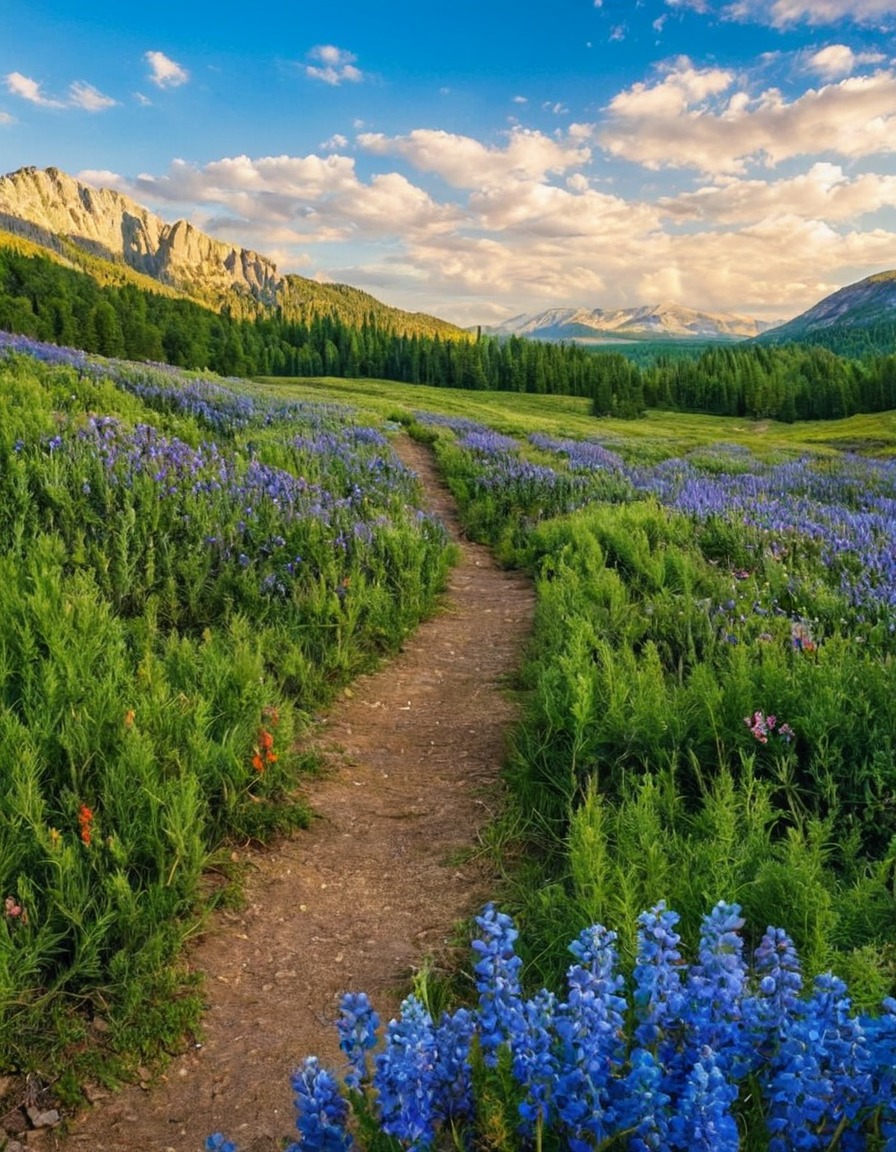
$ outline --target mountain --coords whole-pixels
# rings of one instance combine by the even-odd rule
[[[550,341],[566,340],[581,343],[611,343],[615,341],[676,340],[731,341],[755,337],[770,326],[760,321],[739,315],[704,313],[681,305],[669,304],[614,310],[577,308],[551,309],[532,315],[520,315],[488,330],[490,334],[501,336],[515,335]]]
[[[861,340],[890,333],[890,352],[894,345],[893,337],[896,332],[896,269],[878,273],[836,291],[793,319],[764,333],[762,338],[763,342],[779,342],[794,341],[831,344]]]
[[[365,292],[345,285],[321,283],[296,275],[281,275],[273,261],[256,252],[212,238],[184,220],[168,223],[124,195],[112,190],[91,188],[54,167],[43,169],[28,167],[0,177],[0,233],[24,239],[61,262],[80,268],[102,283],[136,282],[140,288],[152,283],[217,311],[226,309],[234,316],[253,317],[278,311],[286,320],[308,322],[318,315],[334,315],[347,324],[359,326],[373,314],[379,324],[401,334],[422,333],[456,339],[469,338],[463,330],[438,318],[393,308]]]

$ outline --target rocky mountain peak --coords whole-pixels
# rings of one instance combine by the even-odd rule
[[[62,253],[70,243],[89,253],[123,263],[163,283],[221,305],[234,295],[248,296],[263,304],[274,304],[282,279],[272,261],[257,253],[216,240],[182,219],[170,224],[115,190],[91,188],[52,166],[46,169],[27,167],[0,178],[0,227]]]

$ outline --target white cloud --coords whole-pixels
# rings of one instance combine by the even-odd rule
[[[753,224],[782,217],[805,217],[834,222],[851,221],[896,203],[896,176],[870,173],[849,177],[840,165],[817,161],[806,171],[790,178],[774,181],[732,179],[720,184],[705,186],[696,191],[660,199],[659,204],[664,213],[676,221],[696,220],[718,224]]]
[[[332,86],[338,86],[344,82],[357,83],[364,79],[363,74],[355,65],[356,56],[350,52],[332,45],[320,45],[311,49],[307,57],[317,63],[306,65],[305,72],[308,77],[319,80]]]
[[[751,161],[773,166],[789,158],[826,152],[853,159],[896,151],[896,74],[885,69],[811,90],[789,102],[778,89],[770,88],[756,96],[735,87],[735,76],[721,69],[695,70],[688,61],[679,61],[670,73],[654,85],[639,83],[615,96],[607,108],[607,118],[596,135],[611,155],[634,161],[654,170],[665,167],[694,169],[707,173],[740,174]]]
[[[405,136],[389,138],[381,134],[366,133],[358,137],[359,145],[371,154],[401,156],[419,170],[439,176],[456,188],[481,188],[511,180],[540,180],[549,174],[560,174],[589,162],[591,155],[590,149],[560,142],[535,131],[516,128],[511,131],[506,148],[489,147],[470,137],[456,135],[439,130],[417,129]]]
[[[134,91],[133,96],[137,103],[142,106],[151,106],[152,102],[146,95],[138,91]]]
[[[69,104],[89,112],[98,112],[117,105],[117,101],[101,93],[93,86],[84,82],[76,81],[69,88]]]
[[[480,226],[497,233],[518,230],[521,242],[530,236],[558,239],[564,238],[587,242],[630,231],[635,234],[659,228],[659,214],[653,206],[629,202],[619,197],[594,191],[573,176],[565,189],[534,181],[482,190],[471,195],[469,205]]]
[[[80,182],[97,189],[110,189],[129,193],[129,183],[119,174],[109,170],[86,169],[78,172],[76,177]]]
[[[626,35],[626,25],[617,25],[612,28],[608,38],[609,42],[620,42],[624,40]]]
[[[14,117],[7,113],[0,110],[0,124],[10,124],[15,122]]]
[[[189,72],[179,64],[160,51],[152,50],[144,53],[144,59],[150,66],[149,80],[160,88],[175,88],[186,84],[189,79]]]
[[[832,44],[814,53],[806,63],[807,70],[812,71],[826,80],[835,80],[841,77],[851,75],[859,65],[882,63],[887,58],[880,52],[865,52],[855,53],[849,46],[841,44]]]
[[[744,174],[734,165],[672,196],[654,188],[637,199],[608,191],[607,171],[591,167],[590,141],[605,125],[580,124],[556,137],[517,127],[497,144],[422,127],[401,136],[362,133],[353,144],[366,152],[362,176],[341,137],[330,139],[317,155],[229,156],[201,165],[177,160],[162,174],[145,174],[128,183],[112,171],[83,172],[80,177],[188,218],[220,238],[275,257],[280,268],[358,285],[401,307],[426,310],[465,323],[482,322],[494,309],[535,311],[553,304],[617,307],[674,299],[696,307],[776,318],[796,314],[836,286],[893,264],[896,235],[867,217],[896,204],[896,176],[860,171],[815,155],[802,172],[794,164],[776,181]],[[780,152],[791,156],[800,134],[787,117],[807,115],[777,94],[752,98],[723,70],[698,70],[678,60],[656,84],[620,94],[612,129],[640,117],[659,130],[677,158],[718,147],[726,132],[694,126],[719,122],[737,139],[723,148],[725,165],[750,140],[764,141],[774,127]],[[818,115],[828,137],[847,130],[827,104]],[[862,81],[846,81],[829,89],[842,101],[850,83],[863,93]],[[785,125],[752,117],[783,115]]]
[[[896,9],[892,0],[736,0],[723,13],[730,19],[763,23],[775,28],[780,29],[803,23],[813,26],[829,25],[845,21],[871,26],[892,24]]]
[[[16,71],[5,75],[5,82],[10,93],[38,106],[50,108],[61,108],[65,106],[63,101],[43,96],[40,83]]]
[[[40,107],[58,109],[73,107],[90,112],[102,111],[116,105],[117,101],[110,97],[106,96],[93,86],[83,81],[75,81],[69,87],[68,96],[66,100],[45,96],[39,82],[18,72],[13,72],[6,75],[5,82],[8,89],[12,94]]]
[[[548,111],[555,115],[563,115],[569,113],[569,108],[561,102],[554,102],[546,101],[542,103],[541,107],[543,111]]]
[[[528,98],[524,96],[518,95],[512,98],[512,102],[518,104],[524,104],[528,103]]]
[[[326,151],[336,151],[344,149],[348,146],[348,139],[340,133],[334,133],[329,139],[321,143],[320,147]]]
[[[138,199],[217,210],[210,223],[219,234],[233,236],[253,234],[263,251],[270,244],[320,244],[352,238],[363,239],[436,231],[450,226],[459,216],[455,207],[439,205],[424,191],[397,173],[378,174],[365,183],[358,178],[353,158],[333,154],[322,156],[252,158],[244,155],[220,159],[201,167],[177,159],[164,176],[140,175],[128,191]]]

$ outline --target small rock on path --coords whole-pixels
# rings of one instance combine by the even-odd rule
[[[430,451],[401,435],[394,447],[424,483],[429,509],[441,517],[461,547],[461,560],[451,573],[441,609],[408,638],[399,654],[375,673],[360,678],[319,724],[312,740],[326,755],[330,770],[303,788],[316,818],[309,829],[251,854],[244,910],[219,914],[191,953],[190,962],[205,973],[207,1005],[202,1046],[177,1056],[157,1084],[129,1087],[76,1118],[59,1149],[98,1152],[201,1152],[207,1135],[220,1130],[244,1152],[274,1152],[296,1135],[289,1075],[305,1055],[315,1054],[335,1069],[342,1066],[334,1025],[342,991],[368,991],[383,1020],[395,1014],[411,970],[426,956],[446,951],[458,921],[474,913],[493,892],[494,880],[482,862],[464,855],[500,805],[499,772],[506,752],[505,735],[516,714],[505,684],[519,665],[535,607],[531,583],[521,574],[502,571],[485,548],[462,539],[452,498],[436,474]]]

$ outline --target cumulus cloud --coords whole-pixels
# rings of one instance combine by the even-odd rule
[[[751,161],[773,166],[789,158],[817,153],[820,149],[853,159],[896,151],[896,74],[885,69],[806,91],[790,102],[774,87],[755,96],[735,86],[735,76],[722,69],[698,70],[681,60],[663,79],[652,85],[639,83],[615,96],[606,110],[608,116],[596,135],[611,155],[640,163],[649,169],[690,168],[706,173],[741,174]]]
[[[348,139],[340,133],[334,133],[329,139],[321,143],[320,147],[326,151],[335,151],[346,148],[348,144]]]
[[[724,14],[731,19],[763,23],[775,28],[780,29],[803,23],[813,26],[828,25],[848,21],[861,25],[879,26],[892,24],[895,13],[893,0],[736,0],[725,9]]]
[[[144,59],[148,64],[150,69],[149,80],[162,89],[180,87],[189,81],[189,72],[179,64],[160,51],[151,50],[144,53]]]
[[[305,72],[307,76],[333,86],[338,86],[344,82],[357,83],[363,80],[363,73],[355,66],[356,56],[350,52],[332,45],[320,45],[311,49],[307,57],[316,63],[306,65]]]
[[[397,173],[381,173],[366,182],[358,178],[353,158],[334,154],[319,156],[313,154],[303,157],[282,156],[254,158],[244,155],[224,158],[199,167],[177,159],[163,176],[139,175],[128,193],[154,203],[188,205],[215,211],[209,223],[220,235],[241,236],[250,232],[258,239],[280,245],[287,242],[319,245],[348,238],[365,239],[441,230],[457,220],[456,208],[437,204],[427,193]]]
[[[676,221],[698,220],[715,224],[742,224],[777,218],[802,216],[834,222],[855,220],[896,202],[896,176],[871,173],[850,177],[840,165],[818,161],[807,171],[786,179],[774,181],[732,179],[721,184],[706,186],[694,191],[660,199],[659,205],[664,214]]]
[[[67,99],[59,99],[45,95],[39,82],[18,72],[13,72],[6,75],[5,82],[8,89],[12,94],[40,107],[58,109],[73,107],[90,112],[102,111],[116,105],[116,100],[103,94],[93,86],[83,81],[75,81],[69,87]]]
[[[497,144],[423,127],[397,137],[364,132],[353,143],[366,154],[362,171],[345,151],[295,156],[229,156],[201,165],[177,159],[161,174],[144,174],[126,184],[113,172],[91,172],[80,176],[191,220],[221,238],[276,257],[280,268],[351,283],[402,307],[431,311],[462,323],[480,323],[496,308],[535,311],[552,304],[615,307],[672,299],[709,310],[745,312],[771,319],[794,315],[840,284],[892,264],[896,235],[869,216],[896,203],[896,178],[815,157],[801,173],[793,163],[774,181],[734,170],[720,172],[671,196],[654,188],[635,197],[615,194],[592,166],[590,143],[605,125],[582,124],[554,137],[516,127]],[[739,117],[755,116],[767,104],[739,92],[737,78],[722,70],[698,70],[679,60],[654,85],[626,92],[614,115],[660,120],[679,152],[686,147],[662,119],[712,122],[726,114],[740,133]],[[764,95],[770,108],[796,106]],[[718,147],[718,140],[709,132],[700,147]],[[728,156],[740,156],[740,143],[728,147]],[[781,149],[792,148],[785,132]]]
[[[453,134],[441,130],[417,129],[405,136],[390,137],[377,133],[365,133],[358,137],[358,144],[368,152],[377,155],[403,157],[418,170],[439,176],[455,188],[480,188],[510,180],[540,180],[549,174],[557,175],[588,162],[591,157],[590,149],[548,137],[537,131],[516,128],[511,131],[507,147],[489,147],[470,137]]]
[[[806,62],[807,69],[827,80],[835,80],[841,77],[851,75],[856,68],[861,65],[882,63],[886,58],[881,52],[854,52],[849,46],[841,44],[832,44],[812,54]]]

